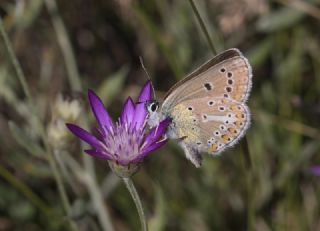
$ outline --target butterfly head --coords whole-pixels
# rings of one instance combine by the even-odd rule
[[[146,102],[145,106],[148,113],[148,120],[147,122],[149,126],[150,127],[152,128],[153,127],[160,123],[161,120],[164,119],[161,112],[160,111],[160,105],[158,101],[154,100],[149,100],[151,101]]]
[[[157,112],[159,108],[159,102],[155,100],[151,100],[146,103],[146,108],[149,114],[151,114]]]

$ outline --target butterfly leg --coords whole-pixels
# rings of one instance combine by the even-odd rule
[[[195,149],[192,145],[182,141],[180,141],[179,144],[182,148],[184,151],[187,158],[188,159],[194,164],[197,168],[201,166],[202,158],[202,157],[198,149]]]

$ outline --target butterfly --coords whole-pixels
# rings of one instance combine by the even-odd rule
[[[148,123],[150,127],[154,127],[163,119],[169,117],[172,121],[168,128],[166,135],[169,138],[177,140],[184,151],[187,158],[197,167],[201,167],[202,157],[201,153],[207,153],[214,156],[219,154],[227,148],[234,145],[245,135],[250,123],[250,112],[246,102],[249,96],[252,85],[252,69],[248,61],[238,49],[233,48],[227,50],[216,56],[204,64],[180,81],[175,84],[166,94],[161,104],[155,100],[146,103],[146,107],[148,111]]]

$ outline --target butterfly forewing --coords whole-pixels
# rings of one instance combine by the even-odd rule
[[[170,91],[172,92],[164,99],[163,107],[167,110],[186,100],[200,98],[209,96],[216,97],[222,97],[232,99],[239,102],[245,102],[248,96],[251,86],[251,68],[246,58],[236,49],[231,49],[218,56],[218,64],[216,61],[216,57],[207,63],[178,83],[178,86],[174,86]],[[224,61],[221,57],[226,58]],[[227,54],[231,52],[228,56]]]
[[[166,99],[166,98],[172,94],[172,92],[186,82],[192,79],[208,69],[213,66],[227,59],[229,59],[233,57],[240,56],[242,55],[240,51],[238,49],[234,48],[231,49],[229,49],[220,54],[219,54],[192,72],[188,75],[184,77],[181,81],[177,82],[174,86],[173,85],[170,89],[166,94],[164,98]]]

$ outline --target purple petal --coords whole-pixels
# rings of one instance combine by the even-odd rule
[[[94,136],[85,130],[76,125],[72,124],[66,124],[67,128],[75,135],[92,146],[98,149],[102,148],[101,141],[99,140]]]
[[[154,143],[151,145],[145,148],[141,154],[131,161],[134,163],[141,162],[145,157],[146,156],[157,149],[164,145],[168,141],[167,139],[159,142]]]
[[[88,96],[92,110],[100,126],[104,131],[106,129],[104,128],[112,129],[112,124],[113,126],[112,120],[109,115],[104,106],[101,100],[92,90],[88,90]]]
[[[101,152],[97,150],[93,149],[89,149],[91,150],[84,150],[85,152],[86,153],[92,156],[104,159],[110,160],[112,159],[110,155],[105,153],[106,152]]]
[[[139,128],[143,126],[144,124],[144,122],[147,116],[147,112],[145,107],[145,103],[137,103],[136,105],[134,117],[133,122],[134,125],[135,123],[136,128]]]
[[[310,167],[310,171],[315,175],[318,176],[320,176],[320,166],[318,165],[316,166],[314,166]]]
[[[166,119],[160,122],[159,125],[153,128],[152,129],[148,135],[145,140],[144,145],[146,147],[155,142],[159,140],[160,137],[164,134],[165,134],[167,128],[171,122],[172,120],[170,118],[166,118]]]
[[[133,120],[135,111],[135,106],[131,98],[132,97],[128,97],[128,98],[125,103],[121,114],[120,119],[121,123],[124,123],[131,124],[132,120]]]
[[[151,81],[147,81],[145,85],[143,87],[140,93],[137,104],[136,105],[135,114],[133,122],[136,126],[136,128],[143,126],[147,115],[147,111],[145,105],[146,102],[151,100],[152,98],[152,92]]]
[[[152,87],[151,82],[149,79],[145,84],[140,92],[140,94],[138,98],[138,102],[143,102],[150,101],[152,98]]]

